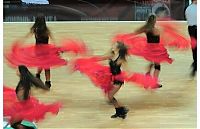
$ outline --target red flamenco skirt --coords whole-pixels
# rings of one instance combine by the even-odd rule
[[[35,98],[31,96],[28,100],[23,101],[19,101],[17,98],[15,91],[16,90],[6,87],[4,87],[3,90],[3,114],[4,116],[8,116],[10,122],[16,121],[25,120],[33,122],[33,121],[37,122],[44,119],[46,114],[49,113],[51,113],[55,115],[58,114],[59,110],[61,107],[61,103],[58,102],[50,104],[45,104],[40,102]]]
[[[51,67],[56,67],[66,65],[67,63],[65,60],[60,58],[59,54],[60,48],[57,47],[53,45],[48,44],[42,45],[25,45],[18,43],[14,43],[11,48],[11,50],[6,51],[5,56],[8,62],[12,67],[16,67],[19,65],[25,65],[28,67],[36,67],[45,68],[47,69]]]
[[[78,71],[83,74],[87,76],[92,82],[94,85],[103,90],[104,94],[105,93],[109,92],[112,88],[111,78],[112,74],[111,75],[109,67],[101,65],[102,64],[100,64],[96,62],[100,59],[97,57],[90,57],[86,58],[79,58],[73,61],[72,66],[73,66],[72,70],[74,71]]]
[[[170,64],[173,62],[173,59],[169,58],[169,56],[167,50],[162,44],[148,43],[147,43],[143,50],[143,52],[141,54],[142,58],[143,57],[147,60],[151,62],[158,63],[166,62]]]

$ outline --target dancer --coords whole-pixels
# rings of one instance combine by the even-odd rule
[[[44,115],[48,112],[53,112],[51,113],[57,114],[59,109],[61,105],[58,103],[51,104],[47,105],[41,103],[36,99],[35,98],[30,96],[30,94],[31,86],[35,85],[36,86],[48,90],[49,88],[44,85],[42,81],[40,81],[40,79],[34,77],[29,71],[26,66],[22,65],[18,67],[17,74],[20,78],[20,79],[15,91],[13,89],[6,87],[4,87],[4,116],[10,116],[10,122],[12,127],[16,129],[33,129],[20,123],[23,121],[21,120],[37,121],[41,119],[44,119]]]
[[[104,60],[108,59],[109,61],[110,71],[112,74],[112,83],[113,87],[112,88],[108,93],[108,98],[110,102],[114,105],[116,112],[115,114],[111,116],[111,118],[115,118],[120,117],[124,119],[125,119],[128,112],[128,109],[127,109],[123,106],[119,104],[119,103],[115,98],[114,96],[119,90],[124,83],[123,79],[121,80],[116,79],[114,78],[121,74],[121,68],[122,66],[124,70],[127,70],[127,62],[126,58],[128,54],[128,50],[126,46],[122,43],[120,42],[116,42],[118,43],[113,44],[112,50],[105,56],[101,59]]]
[[[146,74],[150,75],[153,67],[155,69],[153,73],[153,76],[157,78],[159,77],[159,72],[160,74],[161,67],[160,63],[163,62],[173,63],[172,62],[172,60],[169,56],[166,49],[165,48],[161,43],[160,45],[160,34],[159,30],[155,27],[156,21],[156,16],[154,15],[150,15],[145,25],[140,28],[134,32],[135,35],[143,33],[145,33],[147,38],[147,42],[146,46],[145,46],[142,54],[146,60],[151,61],[151,62],[148,67],[147,73]],[[162,87],[161,83],[160,85],[159,83],[159,87]]]
[[[158,88],[158,83],[157,78],[152,77],[149,75],[145,75],[140,73],[130,72],[130,71],[127,66],[127,62],[126,58],[128,54],[128,48],[121,42],[116,42],[118,43],[113,43],[112,49],[106,55],[102,56],[94,56],[84,57],[78,58],[71,62],[71,67],[72,71],[79,71],[83,74],[90,78],[90,79],[94,84],[96,86],[101,89],[102,89],[109,101],[109,102],[113,104],[116,110],[115,114],[111,116],[111,118],[115,118],[120,117],[124,119],[125,119],[128,112],[128,110],[117,101],[114,96],[119,90],[124,83],[124,81],[128,82],[132,82],[138,84],[143,88],[148,89],[154,89]],[[99,62],[104,60],[109,60],[109,67],[104,65]],[[123,71],[121,71],[121,66],[123,69]]]
[[[54,42],[54,38],[53,38],[51,33],[47,26],[46,25],[45,17],[43,16],[38,16],[38,18],[37,16],[34,24],[31,28],[29,33],[24,37],[27,38],[33,35],[34,33],[36,41],[36,45],[47,44],[48,44],[49,40],[49,36]],[[50,74],[50,68],[48,68],[44,69],[45,71],[45,75],[46,79],[45,84],[46,85],[49,87],[51,87]],[[38,68],[36,75],[37,78],[40,78],[40,75],[43,69],[43,68]]]
[[[90,79],[95,85],[103,90],[110,103],[112,103],[116,109],[116,113],[115,114],[111,116],[111,118],[115,118],[120,117],[124,119],[125,119],[128,112],[128,109],[127,109],[118,102],[114,97],[114,96],[119,90],[124,83],[123,74],[122,76],[121,67],[122,65],[123,69],[127,69],[126,62],[127,51],[127,47],[122,43],[118,42],[119,43],[113,44],[112,50],[107,53],[106,55],[102,56],[96,56],[80,58],[74,60],[71,66],[72,66],[72,71],[79,71],[84,74],[88,76]],[[103,61],[105,60],[109,60],[109,65],[110,67],[102,65],[103,64],[98,63],[99,61]]]
[[[193,47],[192,48],[193,59],[192,68],[191,76],[194,77],[196,75],[197,67],[197,44],[196,46],[197,38],[197,0],[192,0],[192,4],[187,7],[185,13],[186,18],[188,23],[188,31],[191,38],[191,43],[195,42],[193,43],[195,43]]]

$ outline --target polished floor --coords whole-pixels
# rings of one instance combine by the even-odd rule
[[[183,51],[176,51],[172,49],[169,49],[170,56],[176,60],[171,65],[163,64],[160,76],[160,80],[163,85],[163,88],[153,91],[147,91],[138,87],[134,84],[127,83],[124,85],[116,96],[119,101],[130,109],[127,117],[125,120],[119,119],[111,119],[110,117],[115,111],[112,105],[107,104],[106,100],[102,92],[93,85],[86,76],[76,73],[70,74],[67,70],[66,66],[54,69],[51,70],[52,86],[51,90],[48,92],[36,89],[32,89],[32,95],[44,102],[50,102],[59,101],[63,103],[63,107],[57,116],[47,115],[46,119],[36,124],[39,129],[74,128],[89,128],[93,129],[102,128],[113,128],[146,129],[144,128],[155,129],[161,128],[165,129],[174,128],[178,129],[191,128],[196,128],[197,113],[196,106],[197,97],[196,92],[196,78],[192,79],[189,75],[192,58],[191,50]],[[101,55],[105,53],[110,47],[111,38],[115,33],[124,32],[133,32],[137,27],[142,25],[144,23],[130,22],[80,22],[82,23],[74,22],[69,23],[65,22],[59,23],[47,23],[56,41],[56,44],[59,45],[60,40],[64,38],[74,37],[83,40],[92,49],[94,54]],[[33,23],[4,23],[3,31],[4,51],[11,45],[13,41],[22,37],[28,32],[32,24]],[[4,59],[3,73],[4,84],[11,87],[15,87],[18,81],[18,77],[16,75],[16,70],[9,67]],[[131,71],[145,72],[145,67],[149,63],[138,57],[130,56],[128,62]],[[188,37],[186,23],[180,21],[181,31],[186,36]],[[34,43],[34,37],[27,39],[25,43]],[[34,74],[37,69],[31,69]],[[67,54],[62,57],[68,59]],[[44,72],[41,77],[44,81]]]

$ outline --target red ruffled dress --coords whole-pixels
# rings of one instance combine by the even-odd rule
[[[127,34],[120,34],[116,35],[113,39],[113,42],[118,42],[116,41],[122,42],[128,46],[128,48],[129,54],[138,56],[142,57],[147,60],[152,62],[159,63],[166,62],[171,64],[173,61],[169,56],[169,55],[166,48],[165,47],[175,48],[175,50],[187,50],[196,45],[192,41],[192,45],[190,44],[190,40],[181,35],[177,28],[178,27],[176,24],[168,22],[159,22],[158,25],[161,29],[162,30],[160,35],[161,35],[162,38],[159,36],[154,35],[152,32],[148,32],[146,33],[146,37],[138,36],[131,33]]]
[[[151,32],[147,32],[146,34],[147,38],[147,43],[144,48],[142,53],[141,53],[144,58],[149,61],[156,63],[158,63],[158,64],[163,62],[167,62],[171,64],[173,61],[170,57],[169,59],[169,55],[166,48],[165,48],[163,44],[160,44],[160,37],[159,35],[155,35]]]

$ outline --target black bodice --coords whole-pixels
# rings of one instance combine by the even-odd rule
[[[119,59],[119,55],[118,58],[115,60],[114,61],[110,59],[109,61],[110,69],[111,73],[114,75],[120,74],[121,72],[121,68],[120,70],[121,65],[122,64],[118,65],[120,64],[117,64],[117,60]]]
[[[160,35],[154,35],[153,32],[148,32],[146,33],[147,39],[147,43],[159,43],[160,41]]]
[[[36,39],[36,44],[48,44],[49,37],[35,37]]]
[[[42,31],[40,28],[36,28],[35,30],[35,34],[36,44],[48,44],[49,38],[48,34],[43,32]]]

